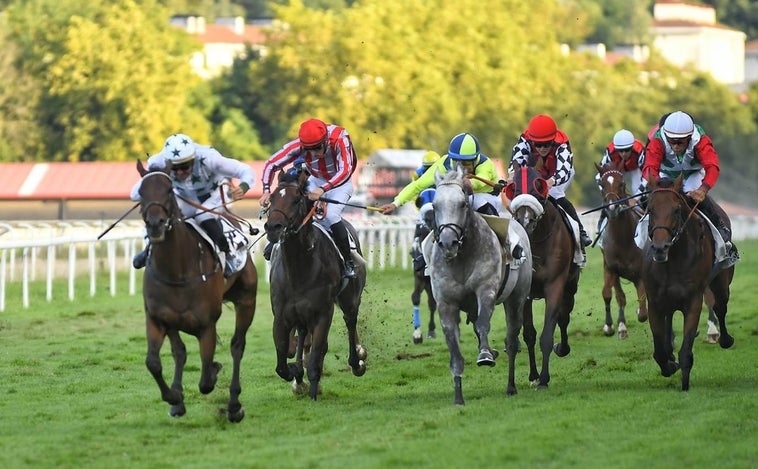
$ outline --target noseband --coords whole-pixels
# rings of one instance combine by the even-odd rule
[[[679,222],[677,226],[673,228],[663,225],[654,225],[648,229],[648,235],[650,240],[652,240],[653,234],[656,230],[661,229],[667,232],[672,239],[668,244],[670,246],[674,244],[683,233],[688,221],[692,218],[692,215],[696,209],[697,203],[689,212],[687,216],[684,220]],[[687,207],[688,205],[682,194],[676,190],[669,188],[660,188],[653,190],[651,194],[655,194],[657,192],[670,192],[676,195],[680,201],[680,205]]]
[[[168,198],[170,206],[167,206],[163,203],[156,201],[150,201],[146,203],[141,203],[140,212],[143,222],[147,223],[146,215],[149,209],[154,206],[159,207],[167,216],[164,224],[165,230],[170,231],[173,227],[173,221],[176,216],[174,208],[176,207],[174,198]],[[169,178],[169,182],[171,183],[169,176],[162,172],[151,172],[143,177],[143,183],[146,178],[155,175],[162,175]],[[173,186],[170,184],[167,191],[166,196],[173,195]],[[170,204],[173,200],[174,204]]]
[[[435,225],[434,229],[435,235],[435,239],[439,242],[441,233],[446,229],[452,230],[459,245],[462,245],[465,235],[464,227],[468,220],[468,211],[464,211],[464,226],[454,223],[450,223],[440,224],[436,223],[436,212],[435,215]],[[448,182],[442,182],[437,184],[437,188],[447,185],[454,185],[460,188],[460,190],[464,193],[462,185],[455,181],[450,181]]]

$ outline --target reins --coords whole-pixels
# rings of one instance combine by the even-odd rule
[[[676,242],[683,232],[688,222],[692,217],[696,210],[700,202],[696,202],[689,211],[688,215],[675,231],[668,226],[656,225],[649,229],[648,235],[651,240],[655,230],[660,229],[667,231],[672,238],[670,244],[671,246]],[[680,192],[671,188],[659,188],[649,192],[651,193],[662,192],[670,192],[675,194],[679,199],[681,203],[688,207],[689,205]],[[650,204],[648,203],[648,213]]]

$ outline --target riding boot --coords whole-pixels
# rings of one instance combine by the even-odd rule
[[[220,220],[214,218],[202,221],[200,225],[206,232],[218,247],[222,251],[228,255],[230,249],[227,238],[225,237]]]
[[[347,228],[345,227],[344,222],[341,220],[331,225],[330,228],[333,238],[345,262],[344,266],[343,277],[354,278],[356,274],[355,271],[355,265],[351,253]]]
[[[135,269],[140,269],[145,267],[147,261],[149,249],[149,245],[141,251],[134,256],[132,264]]]
[[[738,260],[739,256],[736,246],[731,242],[731,230],[725,223],[723,219],[720,215],[712,198],[706,195],[705,199],[697,206],[700,210],[713,224],[724,240],[727,251],[727,256]]]
[[[264,248],[263,253],[265,260],[270,261],[274,243],[273,243],[268,242]]]
[[[588,246],[592,244],[592,240],[587,234],[574,207],[570,201],[565,197],[560,198],[555,200],[561,208],[578,223],[579,227],[580,237],[580,244],[582,247],[582,251],[584,255],[584,247]]]
[[[424,225],[420,223],[417,223],[414,235],[414,238],[410,252],[412,259],[412,263],[414,271],[418,271],[424,269],[425,265],[421,245],[421,243],[423,240],[421,235],[425,229]]]

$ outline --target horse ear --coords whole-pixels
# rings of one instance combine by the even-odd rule
[[[142,177],[148,172],[143,165],[142,161],[139,159],[137,159],[136,164],[136,168],[141,177]]]
[[[674,182],[674,186],[675,190],[680,191],[683,185],[683,176],[681,173],[676,179]]]
[[[435,178],[435,185],[439,185],[442,180],[442,175],[439,170],[440,169],[435,169],[434,180]]]
[[[596,162],[594,162],[594,164],[598,172],[598,173],[602,174],[602,166]]]
[[[513,200],[515,196],[515,182],[511,182],[506,185],[504,189],[505,195],[506,196],[508,200]]]
[[[541,178],[536,178],[533,183],[534,188],[541,197],[547,197],[549,190],[548,184],[545,179]]]

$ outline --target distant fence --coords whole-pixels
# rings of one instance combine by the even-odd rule
[[[82,221],[66,222],[41,222],[37,221],[0,223],[0,312],[5,311],[8,286],[20,284],[22,306],[29,308],[31,286],[44,279],[46,300],[53,301],[53,281],[63,279],[67,281],[67,298],[73,301],[77,295],[76,280],[88,275],[88,293],[90,297],[95,295],[103,274],[107,273],[108,291],[113,296],[124,289],[130,296],[135,294],[138,274],[131,266],[132,256],[144,246],[142,221],[122,221],[99,241],[97,237],[108,227],[101,222]],[[415,216],[391,217],[368,216],[350,219],[357,229],[369,270],[395,267],[408,268],[410,264],[409,250],[412,243]],[[733,216],[733,238],[737,240],[758,238],[758,217]],[[262,234],[252,238],[255,243],[250,250],[253,259],[261,269],[262,278],[268,279],[268,265],[261,255],[266,241]],[[581,217],[588,231],[592,233],[597,222],[597,214],[591,214]],[[125,271],[127,276],[126,285],[117,281]],[[263,233],[261,221],[251,221]]]
[[[67,298],[73,301],[77,296],[76,281],[87,274],[89,296],[94,296],[104,273],[108,274],[108,290],[113,297],[121,290],[133,295],[136,291],[137,272],[131,266],[133,255],[144,247],[142,221],[123,221],[101,239],[96,238],[108,227],[99,222],[78,221],[74,222],[54,222],[25,221],[0,224],[0,312],[5,310],[9,286],[20,284],[22,306],[28,309],[30,302],[30,288],[38,282],[44,280],[46,300],[53,301],[53,281],[63,279],[67,281]],[[388,266],[407,268],[410,263],[409,252],[413,236],[415,217],[392,217],[374,216],[350,219],[357,230],[368,269],[384,269]],[[250,240],[254,242],[250,251],[256,265],[265,266],[260,273],[268,280],[268,265],[263,258],[262,252],[266,242],[261,223],[251,222],[261,233]],[[119,274],[127,272],[126,286],[118,283]]]

